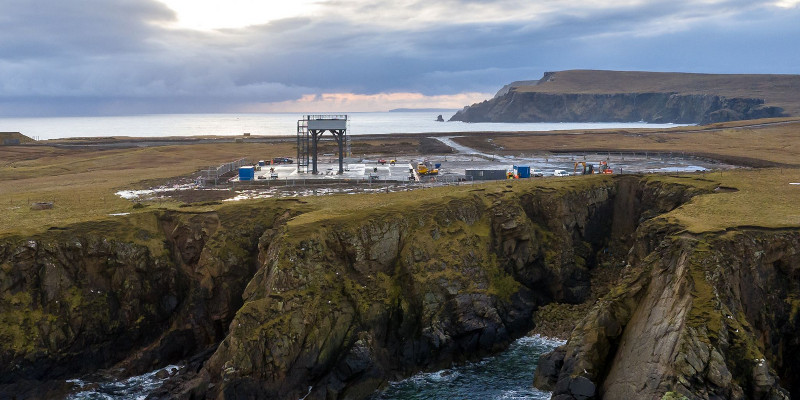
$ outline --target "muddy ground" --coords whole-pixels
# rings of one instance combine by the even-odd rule
[[[197,185],[199,173],[158,181],[145,182],[138,190],[121,192],[122,196],[138,202],[175,201],[187,204],[230,201],[256,198],[312,196],[317,195],[407,191],[430,186],[471,184],[475,182],[467,170],[492,170],[513,171],[515,166],[527,166],[545,176],[530,179],[551,179],[555,170],[564,170],[572,174],[581,174],[584,162],[599,168],[600,162],[607,163],[615,174],[648,173],[702,173],[713,170],[736,168],[735,166],[708,158],[681,154],[656,153],[596,152],[518,154],[514,155],[507,151],[492,154],[458,144],[451,137],[421,138],[415,153],[405,146],[401,151],[394,151],[346,159],[343,174],[338,174],[338,159],[330,155],[320,156],[317,175],[291,164],[260,167],[253,182],[241,182],[235,173],[222,177],[216,185]],[[436,176],[421,176],[410,171],[423,160],[440,167]]]

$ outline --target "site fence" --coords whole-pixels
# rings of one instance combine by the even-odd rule
[[[246,158],[242,158],[216,167],[211,166],[201,171],[201,175],[197,180],[197,184],[203,186],[211,184],[218,185],[221,181],[221,180],[225,175],[235,171],[238,173],[238,169],[243,166],[250,165],[250,164]]]
[[[668,158],[674,158],[676,157],[690,159],[709,159],[692,153],[688,154],[684,152],[658,151],[612,151],[566,152],[554,151],[554,155],[569,155],[573,161],[603,160],[633,158],[638,158],[662,160]]]

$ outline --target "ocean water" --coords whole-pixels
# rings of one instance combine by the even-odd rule
[[[168,376],[173,375],[182,368],[173,364],[168,366],[139,376],[134,376],[121,381],[99,382],[90,382],[79,379],[74,379],[67,381],[80,388],[77,392],[67,396],[67,400],[144,400],[148,395],[161,386]]]
[[[304,116],[299,113],[272,113],[268,114],[158,114],[131,116],[91,117],[23,118],[0,118],[0,132],[18,132],[39,140],[63,138],[124,136],[131,137],[149,137],[223,135],[237,136],[246,133],[269,136],[296,135],[297,121]],[[456,112],[433,111],[348,113],[349,119],[348,135],[407,133],[498,131],[538,131],[617,128],[659,128],[679,126],[674,124],[620,123],[489,123],[435,122],[436,117],[441,113],[446,120]]]
[[[430,373],[422,373],[401,381],[392,383],[386,390],[373,396],[370,400],[463,400],[467,399],[482,400],[544,400],[550,398],[551,393],[538,390],[531,386],[538,358],[564,342],[535,335],[531,337],[524,337],[514,342],[506,351],[478,362]]]
[[[517,339],[506,351],[478,362],[430,373],[421,373],[402,381],[391,383],[387,389],[373,395],[370,400],[469,400],[542,400],[550,398],[550,393],[537,390],[532,387],[533,374],[540,356],[552,350],[564,342],[536,335]],[[66,398],[70,400],[143,400],[163,383],[167,375],[173,375],[182,367],[171,365],[161,369],[123,380],[106,382],[94,382],[75,379],[69,381],[80,389]]]

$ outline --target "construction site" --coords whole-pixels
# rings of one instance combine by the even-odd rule
[[[471,184],[493,180],[544,179],[593,174],[683,173],[735,168],[734,166],[705,158],[665,153],[609,152],[543,153],[510,155],[490,154],[459,144],[457,136],[441,136],[426,138],[439,144],[433,151],[422,151],[417,154],[397,156],[392,154],[368,154],[352,155],[347,115],[309,115],[298,121],[296,141],[297,152],[293,158],[283,154],[265,154],[261,160],[238,159],[218,166],[211,166],[203,170],[194,178],[141,190],[120,191],[119,196],[136,201],[150,201],[166,198],[191,203],[202,201],[228,201],[255,198],[308,196],[341,193],[385,192],[404,191],[435,186]],[[318,154],[322,148],[335,152]]]

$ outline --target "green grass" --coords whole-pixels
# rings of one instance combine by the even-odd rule
[[[0,156],[10,161],[0,166],[0,234],[7,233],[31,234],[54,226],[59,227],[74,223],[109,218],[108,214],[127,212],[137,213],[148,212],[148,208],[135,210],[132,202],[121,198],[115,194],[119,189],[140,188],[143,181],[156,181],[189,174],[210,165],[216,165],[241,158],[259,159],[274,154],[292,154],[292,146],[285,143],[272,144],[252,143],[221,143],[155,147],[114,150],[65,150],[44,146],[12,146],[17,151],[9,154],[6,149],[0,148]],[[32,202],[54,202],[54,209],[37,211],[29,209]],[[150,207],[178,208],[179,203],[166,201]]]
[[[800,182],[800,169],[766,169],[762,170],[743,170],[706,173],[703,178],[727,187],[738,189],[734,192],[723,192],[698,196],[682,206],[664,216],[683,226],[689,231],[695,233],[723,231],[730,228],[745,227],[778,228],[800,228],[800,185],[790,185],[791,182]]]
[[[107,150],[68,150],[46,146],[0,146],[0,157],[5,161],[0,166],[0,234],[31,235],[49,228],[96,220],[115,219],[107,214],[127,212],[148,214],[153,208],[179,209],[180,204],[170,201],[152,203],[141,209],[134,209],[131,202],[118,197],[115,193],[120,189],[141,187],[144,182],[164,181],[172,177],[191,174],[200,168],[244,157],[260,159],[276,154],[294,154],[292,143],[218,143]],[[704,151],[727,157],[745,157],[779,163],[800,165],[800,122],[761,127],[737,128],[732,125],[718,125],[724,129],[708,132],[699,127],[677,132],[672,130],[629,133],[613,131],[570,135],[557,134],[496,136],[493,142],[518,152],[576,146],[635,150],[682,151]],[[698,197],[668,216],[693,232],[716,231],[738,226],[793,227],[800,225],[800,213],[796,209],[798,187],[787,183],[800,181],[798,170],[785,168],[709,173],[678,178],[660,177],[654,179],[711,186],[718,184],[736,188],[740,191]],[[315,230],[318,224],[329,225],[339,222],[383,217],[446,207],[449,201],[477,197],[487,205],[495,198],[532,191],[587,188],[613,178],[596,176],[513,181],[433,188],[386,194],[320,196],[278,201],[302,214],[290,222],[292,229]],[[358,146],[372,150],[384,148],[386,144],[413,146],[416,140],[366,141]],[[54,210],[31,211],[30,202],[54,201]],[[198,212],[218,210],[218,205],[191,206],[181,210]],[[485,137],[475,136],[471,141],[484,141]]]
[[[303,208],[309,211],[293,219],[289,226],[296,230],[313,231],[320,223],[324,226],[337,223],[360,223],[368,219],[380,219],[388,216],[433,211],[447,207],[449,202],[459,199],[470,198],[477,194],[481,200],[488,205],[495,196],[517,195],[533,190],[578,189],[599,185],[612,179],[610,176],[578,177],[520,180],[492,182],[470,185],[438,187],[401,192],[357,195],[342,195],[307,197],[300,200]]]

